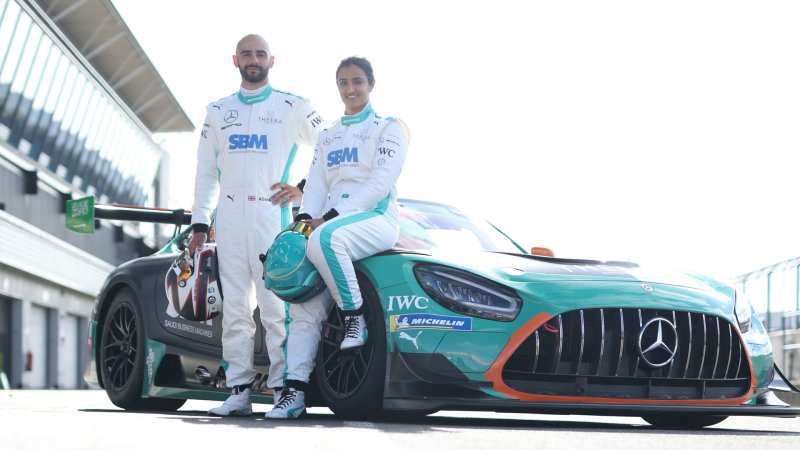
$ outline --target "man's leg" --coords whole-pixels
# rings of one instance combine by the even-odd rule
[[[225,251],[225,247],[218,251],[218,257],[223,298],[222,331],[223,359],[227,363],[226,376],[226,385],[232,389],[232,395],[220,406],[209,410],[209,414],[219,416],[239,416],[252,414],[250,395],[250,386],[255,376],[253,364],[255,325],[253,318],[255,303],[249,272],[235,251]]]
[[[283,387],[286,376],[286,351],[285,347],[288,323],[286,318],[289,304],[283,301],[270,291],[265,288],[261,279],[256,288],[261,321],[265,331],[265,342],[270,362],[267,386],[273,389],[279,390]]]

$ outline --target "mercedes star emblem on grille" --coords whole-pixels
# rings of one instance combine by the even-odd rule
[[[660,317],[656,317],[644,324],[640,330],[638,338],[638,351],[643,361],[650,366],[654,368],[662,367],[670,363],[673,359],[677,351],[678,343],[677,331],[675,327],[669,320]]]

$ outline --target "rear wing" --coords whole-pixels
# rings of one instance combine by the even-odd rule
[[[134,221],[175,225],[177,227],[191,224],[191,212],[183,209],[173,209],[135,206],[131,205],[106,205],[93,203],[95,198],[91,196],[73,200],[68,200],[66,204],[66,228],[77,233],[93,234],[96,226],[96,220],[103,219],[125,221]]]

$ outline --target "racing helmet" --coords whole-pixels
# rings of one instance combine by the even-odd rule
[[[266,288],[270,290],[283,300],[290,303],[303,303],[324,290],[325,284],[319,273],[306,256],[308,237],[313,229],[304,222],[296,222],[278,235],[262,259],[264,263],[264,272],[263,277]]]
[[[193,321],[206,321],[220,314],[223,300],[221,285],[219,277],[215,243],[206,243],[201,248],[196,250],[193,258],[189,257],[188,249],[184,251],[171,265],[165,277],[165,287],[167,297],[172,307],[182,318]]]

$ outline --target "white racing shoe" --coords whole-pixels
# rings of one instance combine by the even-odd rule
[[[279,404],[283,388],[274,388],[273,391],[273,406],[277,406]]]
[[[305,413],[305,393],[290,387],[285,387],[281,393],[280,400],[273,409],[265,414],[265,418],[270,419],[296,419]]]
[[[221,417],[236,416],[248,416],[252,415],[251,393],[251,388],[246,388],[242,389],[237,387],[232,390],[232,394],[228,398],[223,404],[208,411],[208,415]]]
[[[367,330],[365,320],[363,315],[358,315],[356,316],[345,316],[345,337],[340,345],[340,349],[344,350],[363,346],[367,338]]]

